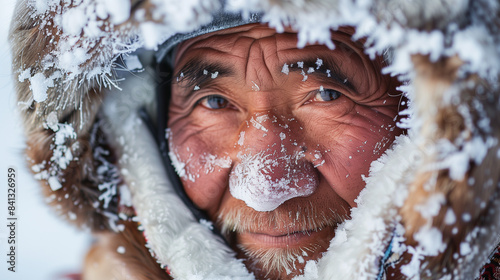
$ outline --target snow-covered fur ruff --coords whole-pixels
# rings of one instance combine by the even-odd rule
[[[200,0],[19,0],[11,28],[11,37],[18,98],[27,137],[29,164],[41,184],[48,201],[62,215],[79,226],[89,227],[100,240],[89,253],[84,279],[169,279],[166,269],[177,279],[253,279],[252,275],[225,245],[207,229],[211,224],[200,225],[189,213],[175,195],[161,170],[157,150],[143,123],[136,115],[137,107],[145,107],[154,115],[152,68],[125,76],[137,63],[137,57],[130,54],[140,47],[153,49],[174,33],[192,31],[211,21],[212,15],[222,8],[237,13],[261,12],[263,21],[279,30],[288,25],[297,29],[301,46],[309,42],[320,42],[330,46],[330,30],[345,25],[356,26],[355,38],[366,37],[366,51],[371,55],[387,53],[392,57],[390,66],[383,71],[399,76],[405,83],[401,88],[408,100],[407,118],[399,125],[408,130],[372,167],[351,219],[339,226],[327,252],[318,262],[308,261],[302,279],[377,279],[389,252],[406,260],[390,270],[399,270],[407,279],[474,279],[498,242],[500,230],[499,196],[500,126],[499,120],[500,3],[492,0],[430,0],[414,1],[392,0],[305,0],[301,1],[271,0],[234,1]]]

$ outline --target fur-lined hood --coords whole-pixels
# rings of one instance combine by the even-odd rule
[[[154,87],[156,81],[146,55],[139,56],[145,69],[137,73],[131,72],[138,60],[134,53],[138,48],[154,49],[171,35],[193,31],[213,20],[213,15],[222,8],[244,15],[255,12],[262,14],[262,21],[279,30],[284,25],[291,26],[299,32],[299,46],[311,42],[329,43],[330,30],[346,25],[357,27],[356,38],[366,37],[366,51],[371,55],[387,53],[392,62],[384,71],[400,77],[404,84],[401,88],[408,100],[408,109],[401,113],[408,117],[399,125],[408,129],[381,158],[374,162],[350,219],[339,226],[327,252],[319,261],[308,263],[301,279],[377,279],[387,252],[410,261],[398,267],[407,279],[474,279],[499,240],[500,224],[499,186],[500,134],[499,114],[500,6],[496,1],[480,0],[473,1],[329,0],[288,1],[282,0],[237,1],[85,0],[62,1],[18,0],[10,34],[17,93],[28,143],[29,164],[50,202],[59,213],[78,226],[88,227],[102,238],[89,255],[89,262],[99,264],[86,269],[86,279],[168,279],[166,268],[177,279],[253,279],[252,275],[206,224],[198,223],[175,194],[163,172],[161,160],[145,125],[136,114],[138,107],[145,107],[151,116],[155,114]]]

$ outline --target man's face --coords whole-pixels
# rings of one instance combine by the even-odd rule
[[[401,131],[395,125],[399,99],[390,78],[380,75],[381,59],[371,60],[365,56],[360,43],[351,41],[351,30],[345,29],[331,34],[336,48],[331,50],[322,45],[310,45],[298,50],[296,33],[290,32],[277,34],[274,29],[254,24],[203,35],[182,43],[177,50],[169,114],[169,131],[170,154],[187,194],[197,206],[206,211],[211,219],[220,227],[240,257],[245,259],[247,267],[261,277],[286,279],[301,273],[306,261],[319,258],[327,249],[337,224],[347,218],[358,194],[365,186],[361,176],[368,174],[370,163],[381,155]]]

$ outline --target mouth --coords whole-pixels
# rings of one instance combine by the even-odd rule
[[[306,230],[300,230],[287,232],[276,230],[254,232],[248,231],[236,233],[237,245],[237,252],[240,258],[244,259],[247,267],[257,275],[259,279],[289,279],[302,273],[306,262],[310,260],[316,260],[320,258],[323,253],[327,251],[331,240],[335,234],[335,226],[324,227]]]
[[[283,232],[272,230],[261,232],[241,232],[237,234],[238,242],[239,243],[247,247],[257,246],[261,248],[300,248],[315,243],[319,240],[326,240],[330,241],[334,236],[334,227],[324,227],[326,228],[321,228]]]

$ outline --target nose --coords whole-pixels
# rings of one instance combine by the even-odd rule
[[[303,144],[300,140],[300,129],[297,123],[292,119],[280,118],[268,112],[254,114],[246,121],[246,125],[241,130],[237,144],[239,148],[236,162],[230,174],[229,181],[230,192],[233,197],[243,200],[248,206],[258,211],[272,211],[286,201],[296,197],[312,195],[318,184],[318,177],[312,164],[307,160]]]

